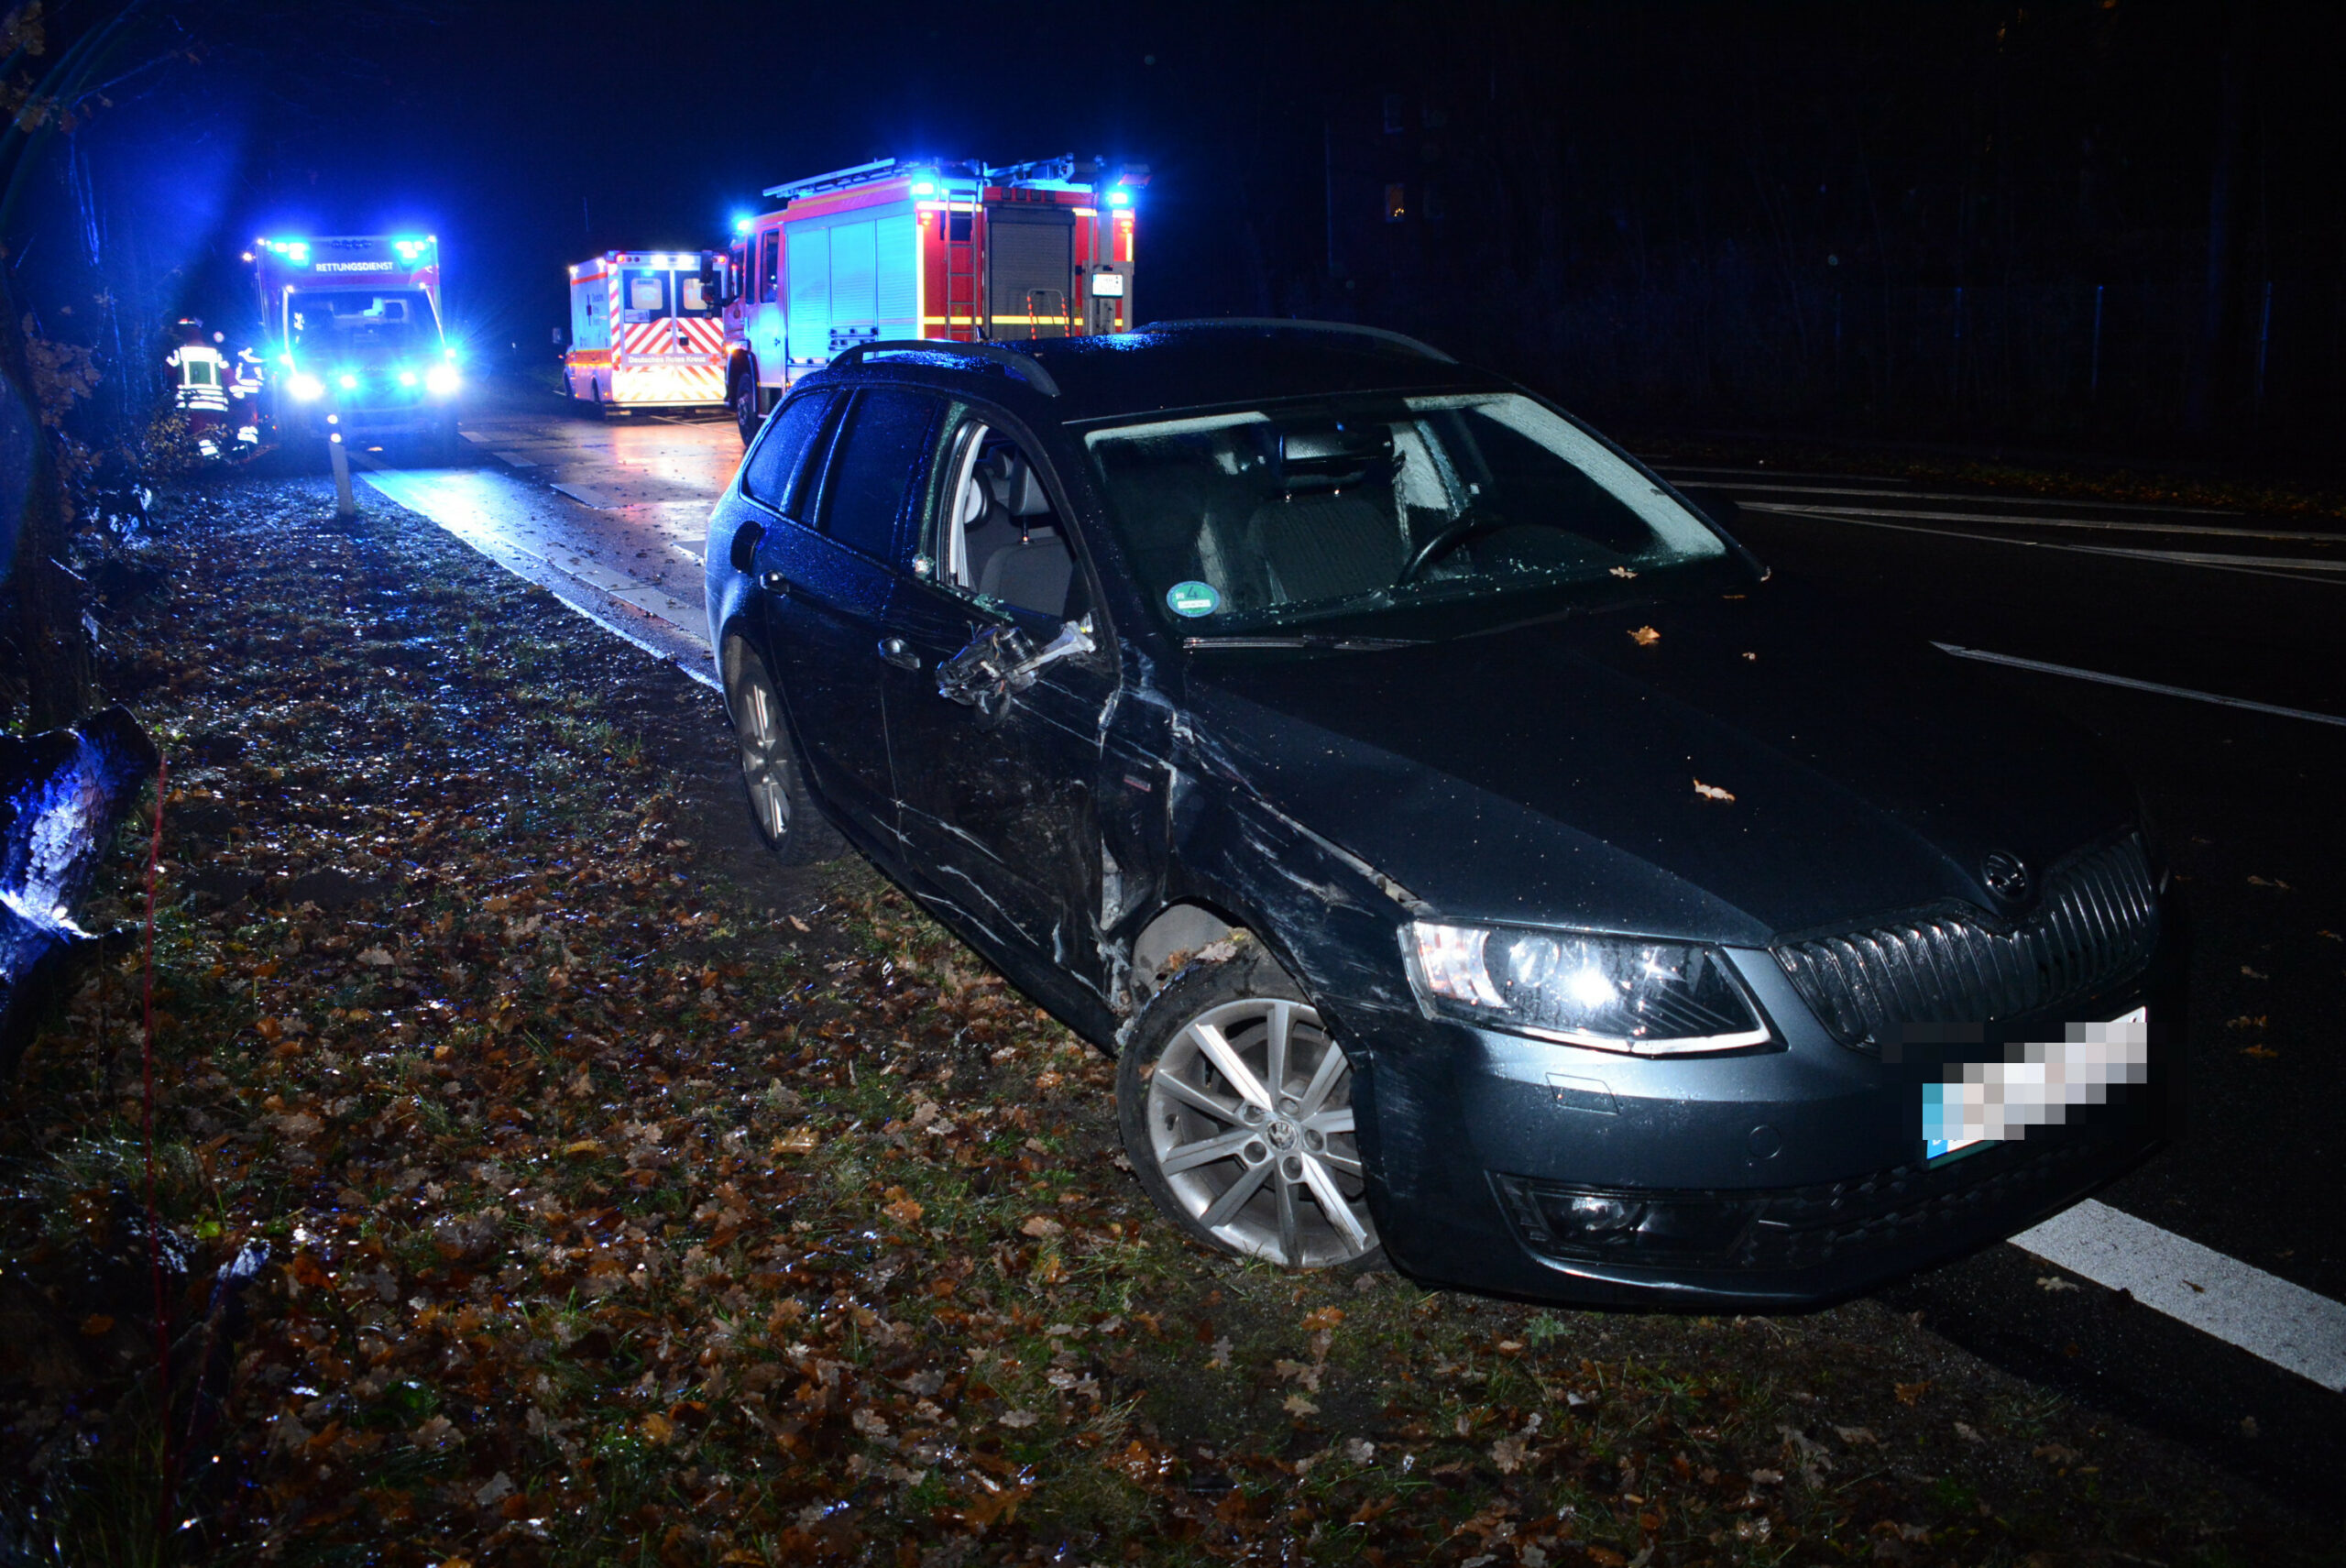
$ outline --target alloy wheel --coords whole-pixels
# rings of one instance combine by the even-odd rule
[[[1189,1022],[1161,1051],[1146,1091],[1150,1146],[1168,1189],[1196,1223],[1232,1249],[1289,1267],[1325,1267],[1348,1264],[1376,1247],[1355,1133],[1350,1063],[1310,1004],[1280,998],[1250,997],[1211,1007]]]
[[[787,839],[793,820],[789,773],[792,763],[773,687],[761,671],[752,670],[740,682],[736,691],[736,731],[740,750],[742,773],[751,808],[762,832],[770,843],[780,844]]]

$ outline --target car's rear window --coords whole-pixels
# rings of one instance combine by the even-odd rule
[[[743,494],[787,516],[804,518],[803,501],[809,467],[806,459],[833,400],[829,394],[813,393],[793,400],[773,416],[769,427],[749,455],[741,471],[740,485]]]

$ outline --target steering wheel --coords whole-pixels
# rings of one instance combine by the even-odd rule
[[[1442,529],[1418,549],[1398,574],[1394,587],[1408,585],[1434,562],[1474,537],[1517,526],[1513,521],[1485,510],[1470,509]]]

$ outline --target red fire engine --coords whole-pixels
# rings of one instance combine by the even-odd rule
[[[612,252],[570,268],[571,346],[565,356],[565,387],[570,398],[601,409],[719,405],[726,400],[726,323],[719,317],[718,284],[721,258],[715,252]]]
[[[767,189],[778,208],[740,223],[730,254],[724,315],[728,358],[725,393],[747,442],[786,386],[859,342],[930,337],[969,341],[1036,338],[1130,330],[1133,317],[1134,199],[1148,177],[1145,164],[1111,171],[1099,162],[1063,158],[1010,166],[887,159]]]

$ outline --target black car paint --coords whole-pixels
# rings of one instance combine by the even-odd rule
[[[732,492],[712,518],[707,588],[711,629],[775,657],[809,597],[850,612],[853,634],[822,632],[831,666],[773,664],[802,748],[844,698],[879,690],[889,789],[840,788],[817,756],[817,797],[851,840],[1026,992],[1092,1043],[1112,1052],[1134,1005],[1133,940],[1157,913],[1191,903],[1254,933],[1315,1000],[1354,1057],[1371,1204],[1389,1256],[1424,1280],[1584,1304],[1790,1305],[1825,1301],[2007,1234],[2136,1161],[2166,1131],[2182,938],[2172,921],[2150,980],[2077,1016],[2108,1016],[2152,1001],[2153,1084],[2012,1147],[2093,1142],[2055,1189],[1947,1211],[1924,1235],[1780,1276],[1562,1264],[1527,1251],[1489,1189],[1489,1172],[1637,1188],[1773,1190],[1855,1181],[1916,1163],[1927,1052],[1891,1064],[1839,1047],[1813,1021],[1763,948],[1774,935],[1952,898],[1996,908],[1979,877],[1985,855],[2001,850],[2038,865],[2132,820],[2131,794],[2083,742],[1971,674],[1748,567],[1741,582],[1696,599],[1661,594],[1504,632],[1376,652],[1183,651],[1122,566],[1080,443],[1087,422],[1330,392],[1513,389],[1482,374],[1416,359],[1237,343],[1233,353],[1094,339],[1033,345],[1067,389],[1049,400],[1000,368],[912,356],[813,376],[795,393],[889,383],[963,400],[1038,460],[1076,545],[1100,652],[1047,668],[993,730],[937,696],[930,672],[992,619],[1049,633],[1035,618],[975,605],[907,572],[802,552],[817,581],[763,590],[787,523]],[[1410,917],[1436,914],[1697,939],[1724,945],[1777,1033],[1771,1047],[1727,1058],[1650,1059],[1573,1049],[1425,1016],[1404,974],[1398,940]],[[874,645],[885,634],[914,645],[921,674],[884,665]],[[733,532],[760,526],[755,573],[736,566]],[[909,561],[916,519],[908,498],[896,554]],[[1731,804],[1697,794],[1696,779],[1733,793]]]

